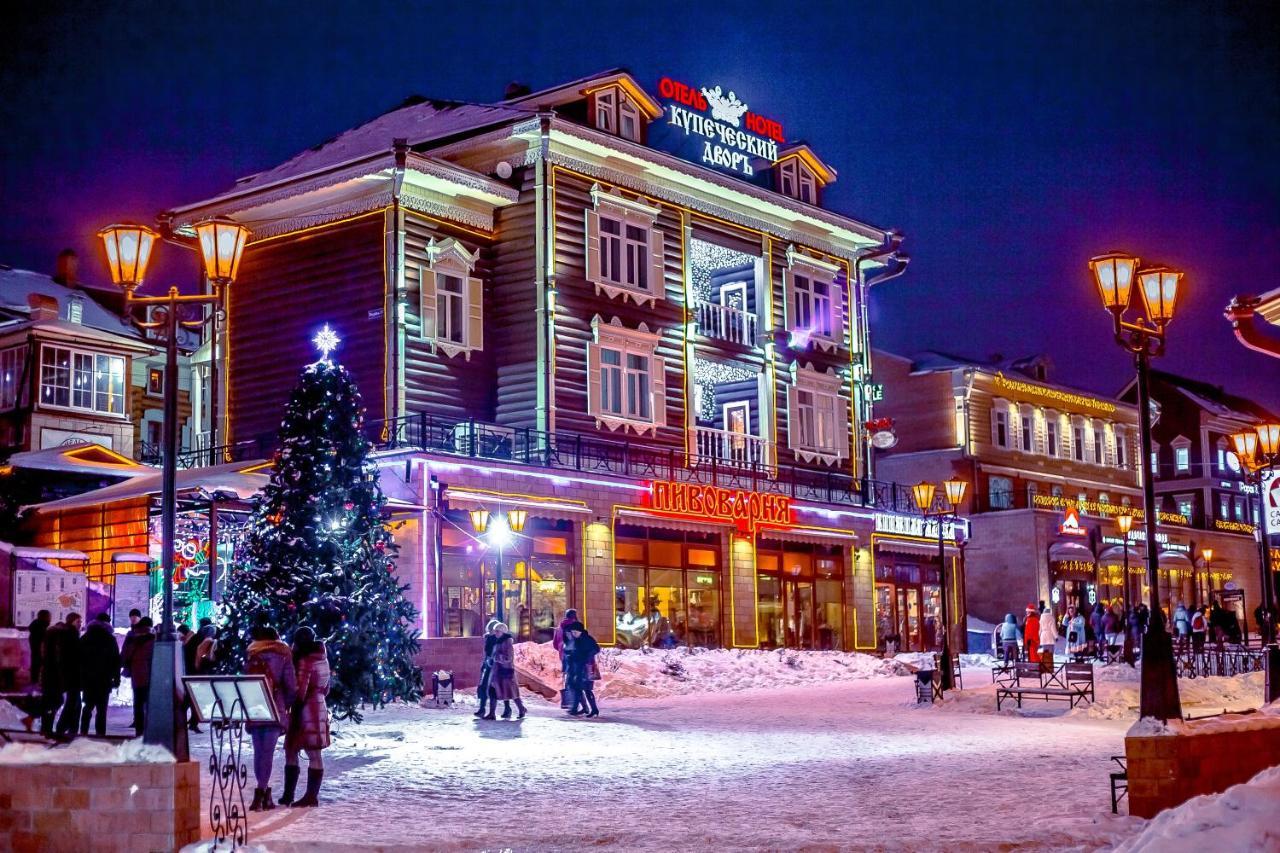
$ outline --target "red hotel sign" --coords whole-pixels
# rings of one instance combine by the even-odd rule
[[[749,531],[761,524],[791,525],[790,497],[768,493],[720,488],[704,485],[657,481],[652,483],[649,504],[655,510],[683,514],[692,518],[733,522],[741,529]]]

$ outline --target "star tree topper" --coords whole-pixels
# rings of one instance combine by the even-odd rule
[[[322,361],[329,361],[330,354],[337,348],[341,341],[340,337],[332,330],[330,326],[326,323],[318,333],[313,337],[312,342],[320,352]]]

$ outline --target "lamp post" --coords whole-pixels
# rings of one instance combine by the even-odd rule
[[[1259,524],[1258,531],[1261,579],[1260,596],[1262,608],[1267,612],[1272,623],[1266,630],[1270,642],[1264,650],[1265,674],[1265,701],[1272,702],[1280,699],[1280,638],[1276,637],[1272,627],[1276,620],[1277,601],[1269,538],[1268,496],[1265,489],[1268,479],[1263,472],[1275,469],[1280,462],[1280,424],[1265,423],[1250,431],[1233,434],[1231,438],[1246,481],[1257,486],[1259,498]]]
[[[1122,589],[1122,601],[1126,619],[1129,609],[1129,570],[1128,549],[1129,536],[1135,516],[1125,511],[1116,516],[1116,525],[1121,534],[1122,540],[1123,564]]]
[[[1154,489],[1154,472],[1149,469],[1152,452],[1152,429],[1150,407],[1150,359],[1162,355],[1165,349],[1165,330],[1175,311],[1182,273],[1165,267],[1139,270],[1139,258],[1123,253],[1115,252],[1090,259],[1089,264],[1105,309],[1112,314],[1115,341],[1135,358],[1137,381],[1141,449],[1140,460],[1144,497],[1146,552],[1150,615],[1142,646],[1142,672],[1139,716],[1168,720],[1182,717],[1172,646],[1159,600],[1158,555],[1156,544],[1156,525],[1160,516]],[[1146,314],[1132,322],[1125,319],[1136,278]]]
[[[949,613],[945,548],[945,521],[957,521],[956,509],[963,500],[967,485],[966,481],[950,479],[943,482],[943,504],[935,510],[934,505],[938,487],[926,480],[912,487],[913,499],[923,516],[937,518],[939,558],[939,591],[941,600],[942,636],[941,644],[942,670],[940,687],[943,691],[954,688],[950,651],[951,618]]]
[[[249,231],[229,219],[216,218],[196,224],[205,273],[214,286],[214,294],[183,295],[173,286],[165,296],[138,297],[135,292],[142,282],[159,234],[146,226],[122,224],[109,226],[100,232],[113,282],[124,290],[124,314],[141,330],[163,339],[166,353],[163,394],[162,469],[162,619],[154,650],[144,735],[145,742],[163,746],[183,762],[189,757],[179,680],[182,659],[173,619],[173,585],[176,526],[176,460],[178,449],[178,330],[200,328],[207,319],[184,319],[179,314],[186,306],[221,305],[221,293],[234,281]],[[134,311],[151,307],[156,309],[147,320],[134,317]]]
[[[1204,585],[1202,591],[1198,583],[1196,584],[1197,594],[1200,599],[1199,603],[1203,604],[1212,590],[1211,573],[1211,563],[1214,553],[1214,549],[1210,547],[1206,547],[1201,549],[1204,566]]]
[[[491,545],[496,546],[498,555],[495,566],[495,604],[494,617],[504,623],[504,595],[502,570],[503,550],[512,542],[513,534],[521,534],[527,521],[528,511],[521,509],[512,509],[504,515],[493,516],[488,509],[479,508],[468,511],[474,531],[478,534],[485,535]]]

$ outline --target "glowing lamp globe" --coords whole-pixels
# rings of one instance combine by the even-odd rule
[[[103,241],[113,282],[118,286],[131,291],[141,284],[146,272],[158,233],[146,226],[127,224],[116,224],[103,229],[97,234]]]
[[[926,481],[923,481],[912,487],[913,498],[918,508],[923,512],[927,512],[932,506],[936,488],[934,484]]]
[[[1106,255],[1095,257],[1089,261],[1104,307],[1109,311],[1121,313],[1129,307],[1134,276],[1140,259],[1120,252],[1113,252]]]
[[[1280,454],[1280,423],[1265,423],[1256,427],[1257,445],[1261,456],[1269,460]]]
[[[527,510],[519,509],[512,509],[507,514],[507,523],[511,531],[515,533],[521,533],[525,526],[528,514]]]
[[[487,530],[490,514],[488,510],[482,508],[478,509],[473,509],[469,511],[470,520],[474,531],[478,534],[483,534]]]
[[[206,275],[212,281],[228,285],[236,278],[241,257],[250,232],[247,228],[225,217],[218,217],[197,223],[194,227],[197,234]]]
[[[944,481],[943,485],[948,503],[953,509],[959,505],[963,500],[967,488],[967,484],[964,480],[952,479]]]
[[[1182,273],[1163,267],[1141,271],[1138,275],[1140,287],[1148,318],[1161,328],[1172,320],[1179,294],[1179,289]]]
[[[1118,528],[1122,535],[1127,536],[1132,528],[1134,517],[1132,514],[1124,513],[1116,516],[1116,523]]]
[[[1231,438],[1236,454],[1240,460],[1243,467],[1247,470],[1255,469],[1260,436],[1257,431],[1251,430],[1232,434]]]
[[[1213,559],[1214,549],[1210,548],[1203,548],[1202,551],[1203,558],[1206,565],[1207,566],[1211,561]]]

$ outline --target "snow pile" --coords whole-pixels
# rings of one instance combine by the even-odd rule
[[[1194,679],[1180,679],[1178,683],[1179,693],[1184,712],[1197,712],[1206,713],[1244,710],[1257,708],[1262,702],[1265,674],[1258,672],[1229,677],[1205,677]],[[1140,706],[1140,670],[1122,664],[1095,668],[1095,682],[1097,701],[1088,706],[1078,707],[1072,714],[1083,714],[1095,719],[1119,720],[1135,717]]]
[[[1198,796],[1153,818],[1139,835],[1116,847],[1116,853],[1166,853],[1173,850],[1212,850],[1216,853],[1252,853],[1256,851],[1280,850],[1280,822],[1277,818],[1277,806],[1280,802],[1280,765],[1263,771],[1248,782],[1234,786],[1219,794]]]
[[[0,765],[39,764],[81,764],[110,765],[136,763],[169,763],[175,760],[172,754],[162,747],[143,743],[141,739],[130,740],[120,744],[116,744],[80,738],[65,746],[47,747],[41,744],[15,743],[0,747]]]
[[[910,675],[914,668],[901,658],[887,659],[860,653],[782,650],[767,651],[751,649],[715,650],[682,647],[671,650],[647,649],[636,650],[604,649],[596,659],[603,679],[596,686],[597,695],[603,698],[648,698],[697,693],[726,693],[752,689]],[[521,643],[516,645],[516,664],[520,668],[554,685],[561,677],[558,653],[548,644]]]

